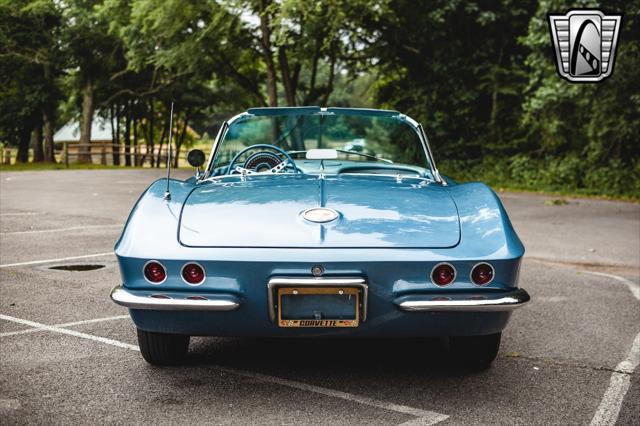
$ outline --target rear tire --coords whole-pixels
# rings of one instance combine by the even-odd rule
[[[144,359],[150,364],[160,366],[180,365],[184,360],[188,351],[190,336],[186,335],[158,333],[137,329],[137,333],[140,351]]]
[[[470,367],[480,369],[485,369],[489,367],[496,357],[500,346],[501,337],[501,333],[494,333],[496,334],[477,336],[453,337],[449,338],[449,344],[450,352],[455,361]]]

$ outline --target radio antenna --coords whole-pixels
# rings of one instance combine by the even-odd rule
[[[163,199],[167,201],[171,200],[170,185],[170,180],[172,149],[172,135],[173,125],[172,127],[173,116],[174,102],[171,102],[170,118],[169,133],[168,150],[167,161],[167,181],[166,190]]]

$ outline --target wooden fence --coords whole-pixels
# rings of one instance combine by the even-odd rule
[[[54,155],[58,163],[62,163],[68,168],[70,163],[78,162],[79,158],[85,154],[89,156],[92,164],[109,165],[117,165],[124,166],[126,162],[126,157],[128,156],[132,166],[144,167],[145,166],[154,166],[159,163],[161,167],[165,166],[168,153],[168,148],[165,144],[161,150],[155,148],[149,152],[146,145],[130,146],[130,153],[125,152],[125,145],[120,144],[100,143],[95,143],[82,145],[78,143],[70,142],[56,143],[59,148],[54,150]],[[16,149],[8,148],[0,149],[0,164],[8,165],[13,163],[14,158],[17,153]],[[183,148],[178,158],[178,166],[185,166],[188,164],[186,159],[188,150]],[[81,153],[80,149],[89,146],[89,153]],[[29,150],[29,160],[33,159],[33,150]],[[172,153],[175,156],[175,147]]]

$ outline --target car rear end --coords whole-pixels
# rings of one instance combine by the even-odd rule
[[[412,182],[388,184],[388,177],[381,188],[380,181],[369,191],[386,191],[387,207],[359,202],[358,196],[333,198],[335,208],[350,226],[319,226],[298,217],[281,219],[287,209],[279,209],[280,215],[267,215],[273,223],[260,222],[260,206],[243,206],[254,213],[253,231],[261,233],[249,243],[246,238],[252,234],[245,229],[228,229],[229,223],[204,216],[205,211],[225,213],[224,206],[212,207],[221,197],[203,197],[189,205],[189,198],[199,190],[187,185],[174,193],[170,203],[160,202],[161,190],[152,187],[136,208],[116,249],[124,282],[111,293],[113,301],[129,308],[135,325],[143,332],[172,335],[276,337],[372,337],[495,336],[505,328],[512,310],[529,301],[528,293],[518,287],[518,272],[524,250],[499,201],[486,186],[479,184],[458,185],[431,191]],[[345,179],[331,186],[315,183],[330,201],[332,189],[354,183]],[[410,194],[426,194],[425,198],[406,205],[393,194]],[[265,194],[259,184],[245,184],[235,189]],[[290,220],[294,235],[280,234],[281,220]],[[352,242],[365,241],[368,247],[341,245],[339,235]],[[288,206],[286,196],[283,203],[297,215],[306,210],[299,205]],[[160,214],[146,215],[141,211],[164,205]],[[222,232],[228,245],[211,245]],[[300,179],[294,184],[307,192],[309,182]],[[411,213],[413,204],[419,204],[424,214]],[[415,241],[433,241],[426,247],[415,246]],[[309,244],[291,248],[290,240]],[[427,203],[439,199],[444,208]],[[360,200],[371,199],[370,194],[360,195]],[[266,238],[270,244],[260,244],[261,238]],[[428,232],[438,228],[441,235]],[[358,220],[368,223],[358,228]],[[222,200],[232,206],[233,199]],[[218,187],[208,187],[214,194]],[[401,221],[394,214],[401,211]]]

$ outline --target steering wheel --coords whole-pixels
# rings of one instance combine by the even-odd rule
[[[296,173],[302,173],[290,155],[279,147],[267,144],[256,144],[245,148],[235,155],[229,164],[227,171],[228,176],[235,173],[246,175],[248,174],[271,173],[282,173],[287,167],[291,166]],[[261,149],[263,150],[248,157],[242,166],[236,165],[240,157],[247,152],[255,149]],[[275,151],[285,157],[284,161],[276,154],[264,149]]]

